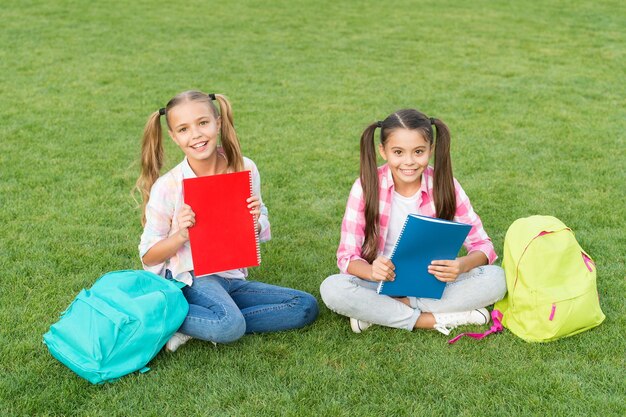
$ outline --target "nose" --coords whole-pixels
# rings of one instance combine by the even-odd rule
[[[411,166],[415,164],[416,164],[417,160],[416,156],[412,154],[410,154],[405,158],[404,163],[407,165]]]
[[[200,137],[201,135],[200,129],[196,126],[194,126],[191,128],[192,138],[194,139]]]

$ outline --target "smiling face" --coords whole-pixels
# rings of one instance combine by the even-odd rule
[[[419,189],[421,185],[421,178],[422,174],[428,165],[432,150],[432,146],[423,136],[419,130],[415,130],[403,128],[397,128],[390,132],[387,136],[385,143],[379,145],[379,151],[383,159],[387,162],[393,177],[395,189],[400,194],[408,197],[414,195]]]
[[[216,157],[215,151],[218,144],[218,137],[220,126],[220,118],[215,116],[214,112],[210,107],[208,103],[200,101],[187,101],[176,105],[169,110],[167,114],[168,120],[169,134],[176,144],[181,148],[192,164],[196,161],[204,161]]]

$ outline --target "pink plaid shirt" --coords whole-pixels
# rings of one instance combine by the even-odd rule
[[[357,179],[351,189],[342,223],[340,243],[337,252],[337,265],[342,273],[347,273],[348,264],[354,260],[361,259],[361,250],[365,235],[365,203],[360,179]],[[491,265],[497,258],[492,242],[486,233],[479,217],[474,211],[468,197],[456,179],[454,179],[456,202],[457,207],[453,221],[471,224],[472,228],[465,241],[464,245],[468,252],[482,251],[487,257]],[[388,228],[394,189],[392,174],[387,164],[378,168],[379,186],[379,231],[378,254],[383,254]],[[422,175],[421,186],[415,213],[435,218],[435,206],[433,194],[433,177],[434,169],[429,166]]]
[[[158,178],[152,187],[149,200],[146,209],[146,221],[139,246],[140,259],[153,246],[160,241],[178,232],[179,228],[177,217],[184,201],[182,183],[183,178],[191,178],[196,177],[186,158],[182,162],[165,174]],[[190,245],[187,241],[171,258],[160,264],[152,266],[143,265],[144,269],[165,277],[166,268],[170,270],[174,278],[191,286],[193,281],[190,272],[193,268]],[[260,174],[253,161],[244,156],[244,169],[251,171],[253,193],[261,198],[261,213],[259,219],[260,226],[259,241],[262,242],[270,240],[271,234],[267,208],[262,202],[260,188]],[[248,275],[246,269],[226,271],[223,275],[233,278],[244,278]],[[217,152],[223,152],[220,148]]]

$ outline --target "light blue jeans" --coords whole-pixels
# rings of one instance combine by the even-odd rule
[[[182,288],[183,293],[189,304],[189,312],[178,331],[199,339],[220,343],[229,343],[235,341],[247,333],[261,333],[285,330],[303,327],[313,322],[318,314],[317,300],[309,293],[249,280],[224,278],[216,275],[193,277],[193,285]]]
[[[467,311],[488,306],[503,298],[506,292],[506,283],[503,269],[497,266],[481,266],[459,276],[456,281],[447,284],[441,299],[434,299],[409,297],[410,307],[389,296],[381,295],[376,292],[379,283],[361,279],[352,275],[342,274],[333,275],[325,279],[320,286],[321,297],[328,308],[339,314],[368,322],[390,327],[413,330],[415,324],[422,312],[438,313]]]

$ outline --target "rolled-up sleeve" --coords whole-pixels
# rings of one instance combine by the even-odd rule
[[[470,202],[469,198],[456,179],[454,181],[456,197],[456,204],[457,206],[454,221],[473,225],[464,243],[464,246],[467,250],[468,254],[477,251],[483,252],[487,257],[490,265],[494,263],[497,257],[493,244],[483,227],[481,219],[475,212]]]
[[[354,184],[350,192],[344,216],[342,221],[340,242],[337,252],[337,263],[338,267],[342,273],[347,273],[347,268],[351,261],[356,260],[364,260],[361,256],[361,251],[365,236],[365,221],[363,192],[359,179]]]
[[[139,253],[142,263],[144,269],[159,275],[165,276],[165,262],[156,265],[150,266],[143,264],[143,257],[155,244],[168,237],[171,229],[172,220],[174,213],[174,206],[171,202],[171,198],[166,198],[169,192],[168,181],[163,177],[156,181],[151,190],[150,197],[145,211],[146,223],[140,240],[139,249]]]

